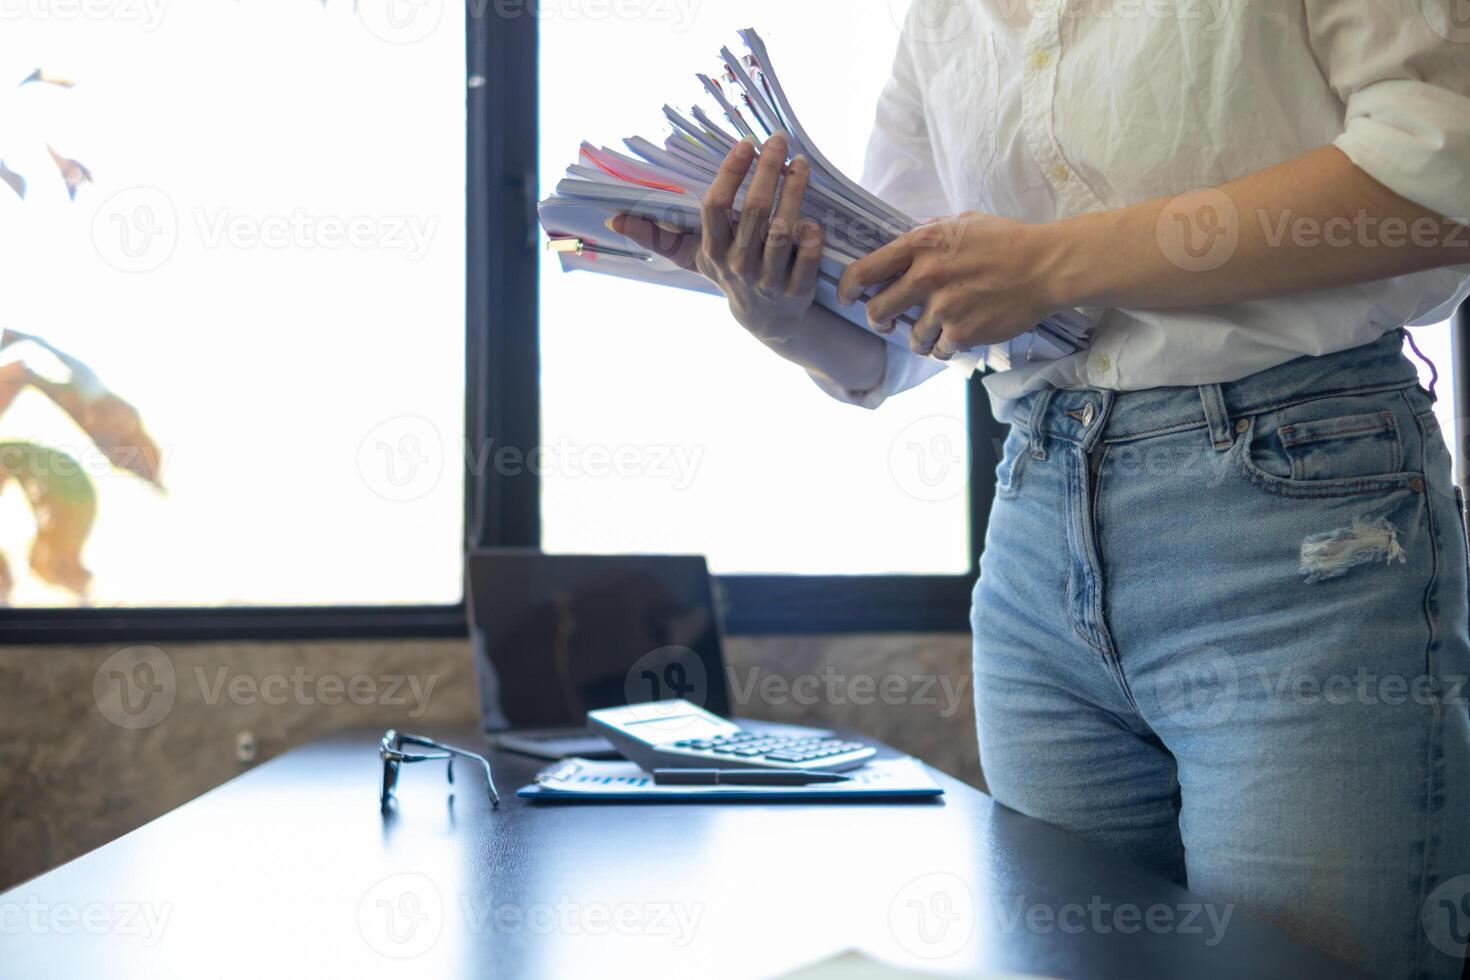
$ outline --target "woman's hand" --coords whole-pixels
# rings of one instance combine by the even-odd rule
[[[756,159],[755,145],[749,139],[738,144],[724,161],[702,204],[702,234],[677,234],[638,216],[619,215],[610,223],[613,230],[713,282],[726,296],[732,314],[741,325],[767,344],[782,344],[800,332],[814,301],[824,240],[820,225],[801,218],[801,206],[810,178],[810,168],[804,157],[798,157],[788,169],[784,164],[788,143],[779,133],[765,143],[737,225],[730,216],[739,190]]]
[[[912,332],[910,347],[915,353],[945,360],[976,347],[1002,343],[1031,329],[1064,304],[1050,294],[1052,258],[1050,226],[1027,224],[990,215],[969,213],[922,226],[849,266],[837,290],[840,301],[849,306],[874,285],[894,280],[867,304],[869,321],[880,333],[892,333],[895,319],[915,306],[924,308]]]

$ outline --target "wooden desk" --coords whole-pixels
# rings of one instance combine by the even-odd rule
[[[649,977],[770,977],[851,948],[933,972],[978,975],[989,969],[1062,977],[1302,978],[1351,972],[1232,911],[1221,933],[1221,910],[946,778],[944,801],[916,804],[531,806],[513,796],[538,768],[534,760],[492,756],[505,803],[492,813],[473,769],[464,766],[452,799],[440,763],[404,767],[395,814],[378,814],[376,733],[360,733],[295,750],[84,857],[0,896],[0,975],[8,977],[286,977],[369,976],[550,978]],[[463,745],[481,745],[473,733],[458,733]]]

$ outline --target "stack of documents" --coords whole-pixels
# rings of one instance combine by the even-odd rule
[[[706,109],[696,106],[687,115],[666,104],[662,111],[673,130],[661,146],[639,136],[623,140],[627,153],[583,142],[578,162],[569,167],[554,196],[539,205],[540,220],[565,271],[586,270],[635,280],[718,294],[714,284],[610,230],[607,221],[619,213],[637,215],[676,231],[695,232],[700,228],[701,202],[725,157],[743,137],[752,139],[759,149],[777,131],[787,134],[790,160],[804,153],[811,165],[811,180],[801,213],[826,229],[826,244],[816,302],[868,330],[864,303],[841,308],[835,291],[846,266],[919,226],[918,222],[872,195],[836,169],[813,142],[795,114],[760,37],[751,29],[739,33],[749,52],[742,58],[723,47],[719,76],[697,75],[715,110],[734,130],[725,129]],[[1052,317],[1014,341],[974,351],[951,362],[972,371],[982,365],[999,371],[1031,361],[1061,358],[1085,347],[1092,320],[1070,309]],[[919,308],[902,316],[888,340],[906,349]],[[735,211],[742,209],[744,187],[736,198]]]
[[[517,791],[519,797],[546,802],[615,802],[657,800],[801,800],[922,798],[938,796],[943,792],[920,762],[910,757],[877,760],[847,774],[849,781],[801,786],[701,785],[657,785],[653,776],[630,762],[569,759],[547,768],[537,776],[536,782]]]

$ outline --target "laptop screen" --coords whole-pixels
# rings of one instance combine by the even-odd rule
[[[698,556],[590,556],[548,555],[526,549],[481,549],[469,555],[470,608],[481,684],[482,718],[487,729],[582,726],[588,709],[675,698],[684,698],[720,715],[728,714],[729,706],[717,615],[705,560]]]

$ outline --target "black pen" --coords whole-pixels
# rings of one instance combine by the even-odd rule
[[[731,785],[754,786],[799,786],[846,782],[850,777],[836,773],[799,770],[725,769],[664,769],[654,769],[653,775],[656,785]]]

